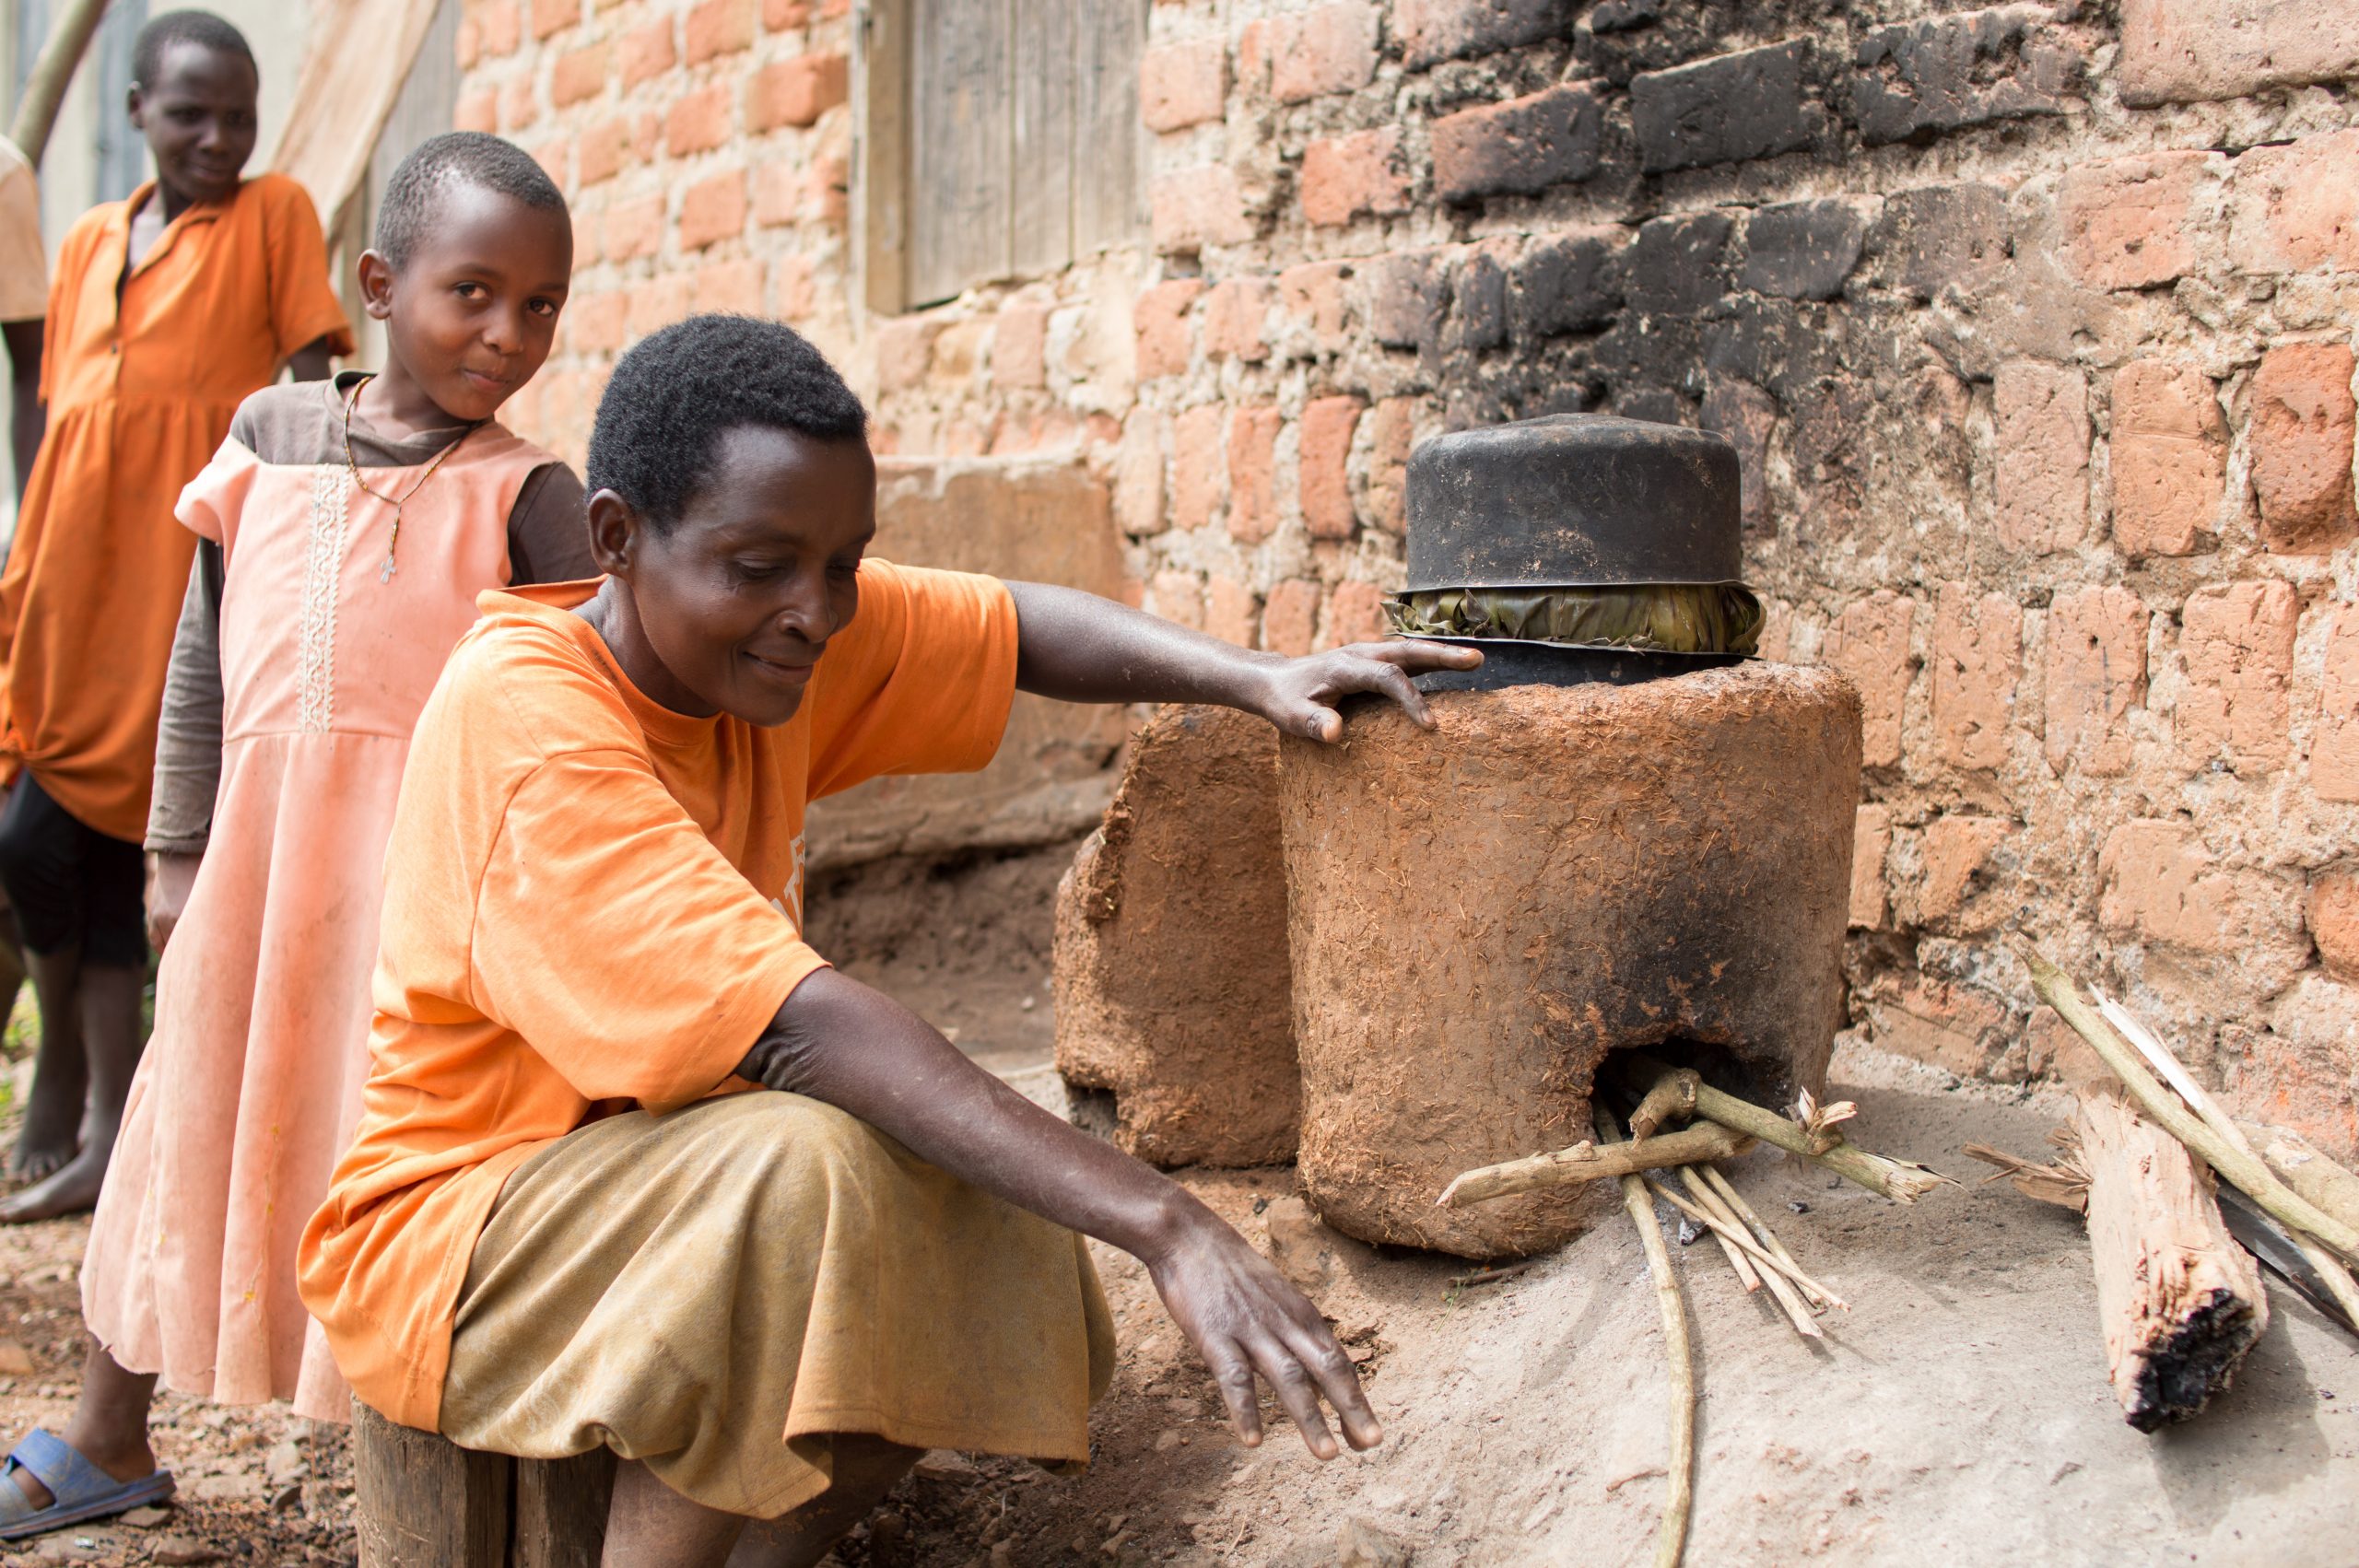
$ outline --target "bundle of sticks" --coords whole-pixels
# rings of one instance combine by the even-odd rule
[[[1694,1072],[1637,1053],[1614,1059],[1626,1085],[1640,1097],[1629,1115],[1627,1140],[1601,1098],[1591,1103],[1598,1136],[1567,1148],[1465,1172],[1450,1182],[1436,1201],[1451,1208],[1553,1186],[1615,1177],[1647,1252],[1661,1310],[1671,1372],[1672,1434],[1667,1501],[1657,1542],[1657,1568],[1672,1568],[1682,1558],[1692,1500],[1695,1386],[1684,1307],[1653,1205],[1658,1199],[1715,1237],[1747,1293],[1766,1289],[1799,1334],[1814,1340],[1825,1338],[1815,1316],[1828,1308],[1849,1310],[1840,1296],[1805,1272],[1714,1162],[1749,1153],[1757,1141],[1780,1147],[1874,1192],[1906,1204],[1950,1180],[1921,1165],[1878,1155],[1848,1142],[1839,1129],[1857,1110],[1848,1101],[1819,1106],[1805,1090],[1790,1117],[1715,1088]],[[1684,1199],[1649,1173],[1672,1172],[1688,1195]],[[1684,1130],[1661,1130],[1671,1121],[1691,1121]]]
[[[2071,1122],[2050,1135],[2063,1155],[2044,1165],[1979,1144],[1964,1152],[1994,1165],[2027,1196],[2083,1212],[2087,1218],[2109,1376],[2129,1423],[2144,1432],[2195,1415],[2228,1381],[2270,1319],[2255,1253],[2329,1316],[2359,1334],[2359,1292],[2349,1265],[2359,1261],[2359,1179],[2288,1131],[2234,1122],[2154,1034],[2101,990],[2093,1007],[2068,977],[2036,953],[2023,953],[2036,990],[2097,1054],[2113,1076],[2082,1088]]]

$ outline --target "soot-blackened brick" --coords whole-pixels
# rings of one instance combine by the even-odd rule
[[[2042,25],[2049,16],[2046,6],[2018,5],[1878,28],[1869,32],[1859,46],[1850,93],[1852,115],[1868,145],[1901,141],[1993,121],[2061,112],[2064,96],[2077,78],[2078,55]]]
[[[1613,318],[1622,300],[1618,249],[1598,235],[1555,236],[1531,244],[1514,268],[1511,291],[1514,325],[1520,337],[1532,339],[1601,327]]]
[[[1634,308],[1649,312],[1688,314],[1708,308],[1728,291],[1731,280],[1727,256],[1734,221],[1722,212],[1705,213],[1652,220],[1642,227],[1631,248],[1626,268],[1626,298]]]
[[[1436,252],[1413,252],[1379,258],[1359,268],[1366,286],[1366,315],[1370,333],[1379,344],[1391,349],[1432,346],[1438,342],[1439,324],[1449,303],[1449,290],[1445,260]]]
[[[1840,340],[1830,329],[1833,313],[1820,307],[1739,295],[1725,320],[1709,323],[1703,335],[1702,364],[1713,375],[1736,377],[1766,388],[1790,408],[1811,386],[1841,369]]]
[[[1569,32],[1578,7],[1573,0],[1395,0],[1392,29],[1401,42],[1405,65],[1418,70],[1447,59],[1475,56],[1536,42]]]
[[[1872,232],[1872,243],[1887,281],[1923,299],[1931,299],[1951,283],[1969,291],[1995,279],[2006,264],[2010,243],[2006,193],[1995,186],[1981,183],[1926,187],[1895,193],[1886,200],[1884,215]]]
[[[1508,337],[1507,272],[1488,252],[1477,252],[1458,267],[1452,284],[1453,308],[1451,346],[1478,351],[1500,346]]]
[[[1744,51],[1634,77],[1631,83],[1632,117],[1644,170],[1652,173],[1731,162],[1795,150],[1812,143],[1823,119],[1804,83],[1811,50],[1809,39],[1794,39],[1781,44]]]
[[[1659,18],[1661,9],[1661,0],[1603,0],[1590,13],[1590,25],[1593,34],[1611,34],[1629,31],[1651,24]]]
[[[1762,208],[1753,213],[1747,227],[1748,252],[1742,275],[1743,287],[1756,292],[1794,298],[1828,299],[1838,298],[1861,255],[1868,220],[1858,206],[1841,199],[1789,203]]]
[[[1433,123],[1431,138],[1437,192],[1444,201],[1464,204],[1493,193],[1532,194],[1557,184],[1585,180],[1595,174],[1600,167],[1602,112],[1597,98],[1583,88],[1561,86],[1536,94],[1447,116]]]

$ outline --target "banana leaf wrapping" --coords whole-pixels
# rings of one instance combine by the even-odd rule
[[[1677,584],[1532,589],[1468,588],[1422,591],[1402,594],[1386,606],[1395,631],[1414,635],[1523,639],[1572,645],[1687,653],[1755,653],[1764,616],[1760,602],[1750,590],[1736,584]]]

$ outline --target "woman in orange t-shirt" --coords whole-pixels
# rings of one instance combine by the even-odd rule
[[[41,1049],[11,1174],[38,1179],[74,1166],[38,1198],[0,1208],[0,1221],[29,1220],[89,1207],[100,1187],[139,1052],[140,999],[147,954],[142,910],[143,851],[163,682],[196,542],[173,515],[178,496],[218,448],[241,403],[293,362],[297,380],[319,380],[353,341],[330,278],[320,219],[302,186],[282,175],[240,176],[254,146],[258,75],[245,39],[226,21],[204,12],[170,11],[149,21],[135,40],[129,111],[154,157],[158,176],[123,202],[93,208],[65,236],[52,285],[41,384],[47,422],[0,587],[1,749],[23,766],[0,815],[0,882],[15,907],[41,1013]]]
[[[604,581],[490,596],[419,720],[389,845],[370,1074],[361,1126],[301,1244],[302,1293],[359,1397],[392,1418],[477,1448],[545,1458],[604,1445],[619,1455],[606,1560],[641,1564],[815,1562],[929,1445],[1083,1461],[1088,1405],[1111,1373],[1111,1327],[1078,1230],[1137,1255],[1217,1378],[1244,1440],[1260,1440],[1255,1377],[1267,1378],[1318,1457],[1339,1452],[1318,1402],[1323,1393],[1355,1447],[1380,1437],[1351,1366],[1311,1304],[1183,1188],[1035,1106],[901,1006],[832,970],[800,937],[805,803],[876,774],[974,769],[990,758],[1016,688],[1075,701],[1221,701],[1318,741],[1340,737],[1342,696],[1380,691],[1428,723],[1411,673],[1479,661],[1473,651],[1398,641],[1296,660],[1249,652],[1078,591],[863,561],[874,524],[874,475],[861,404],[809,344],[775,323],[702,316],[654,333],[616,364],[588,455],[592,542]]]

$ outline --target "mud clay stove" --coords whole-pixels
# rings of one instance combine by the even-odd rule
[[[1228,730],[1203,779],[1220,795],[1163,828],[1137,807],[1190,800],[1192,768],[1169,732],[1133,758],[1111,837],[1092,841],[1059,901],[1059,1064],[1117,1141],[1145,1153],[1225,1160],[1212,1107],[1248,1082],[1266,1106],[1299,1082],[1299,1176],[1323,1220],[1357,1238],[1496,1258],[1560,1246],[1620,1202],[1612,1183],[1560,1188],[1461,1209],[1437,1209],[1434,1197],[1461,1171],[1568,1145],[1590,1134],[1590,1086],[1610,1052],[1650,1048],[1768,1104],[1820,1089],[1842,1010],[1841,954],[1861,751],[1858,698],[1837,673],[1751,661],[1759,606],[1742,587],[1738,461],[1724,441],[1674,426],[1567,415],[1442,437],[1417,449],[1408,474],[1408,578],[1395,616],[1407,632],[1473,642],[1487,654],[1480,673],[1423,679],[1440,727],[1428,733],[1380,703],[1353,712],[1343,744],[1276,741],[1274,812],[1250,749]],[[1286,940],[1278,953],[1238,928],[1275,924],[1274,875],[1256,892],[1195,881],[1181,869],[1216,821],[1237,840],[1267,843],[1271,814],[1283,855]],[[1290,993],[1291,1035],[1196,1002]],[[1221,925],[1220,959],[1191,977],[1175,947],[1194,924]],[[1265,1114],[1244,1142],[1263,1154],[1284,1131]],[[1129,977],[1153,947],[1151,997]],[[1167,895],[1193,881],[1181,921]],[[1226,1061],[1205,1047],[1225,1034]]]

